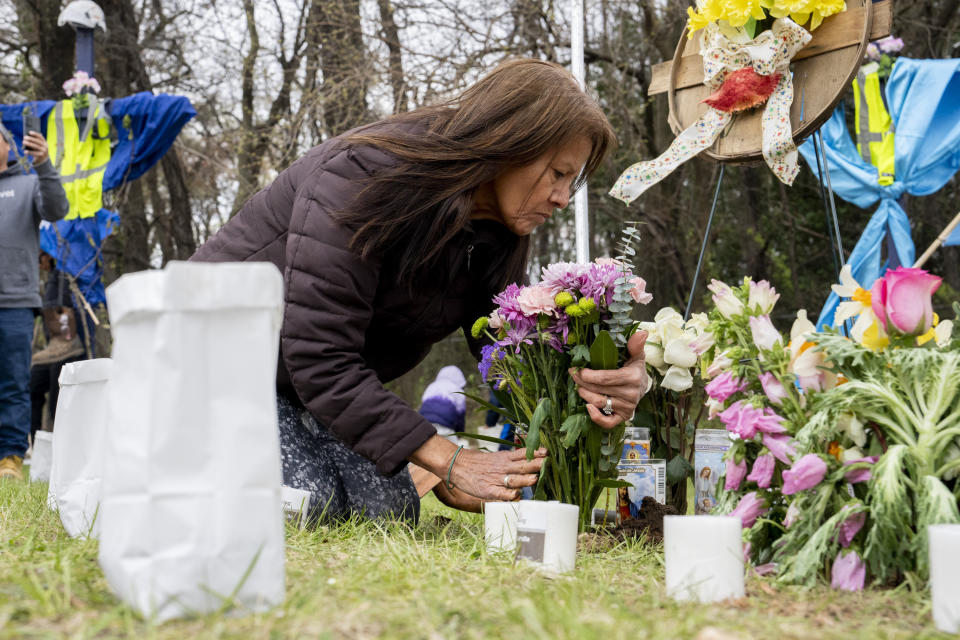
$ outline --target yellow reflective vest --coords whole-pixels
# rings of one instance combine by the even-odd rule
[[[91,94],[89,98],[88,116],[81,132],[76,118],[72,99],[59,101],[49,115],[47,126],[47,140],[52,162],[60,174],[60,178],[70,204],[70,210],[65,219],[93,217],[102,206],[102,187],[104,174],[111,155],[110,126],[104,110],[104,104]]]
[[[880,84],[880,79],[875,66],[865,65],[861,69],[853,83],[855,110],[855,125],[858,150],[865,162],[874,165],[878,171],[878,184],[886,186],[892,184],[895,179],[895,169],[894,126],[891,118],[884,105]]]

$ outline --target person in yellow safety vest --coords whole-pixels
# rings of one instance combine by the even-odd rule
[[[862,66],[853,84],[855,111],[855,125],[858,150],[865,162],[874,165],[878,171],[878,184],[885,186],[891,185],[895,179],[895,150],[894,146],[895,130],[892,120],[884,105],[878,71],[879,67],[875,62]]]
[[[70,204],[70,210],[65,220],[93,217],[102,207],[102,187],[104,174],[111,156],[110,123],[104,108],[105,104],[92,94],[87,94],[89,102],[86,119],[81,132],[72,100],[63,100],[58,102],[48,117],[47,139],[55,168],[59,171],[64,189]]]

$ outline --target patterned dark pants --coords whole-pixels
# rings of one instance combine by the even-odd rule
[[[409,472],[405,469],[391,477],[382,476],[372,462],[351,450],[334,436],[326,427],[317,423],[309,411],[293,405],[284,395],[278,395],[278,420],[284,485],[311,492],[309,518],[311,522],[341,520],[357,514],[367,518],[401,518],[415,525],[419,515],[420,502]]]

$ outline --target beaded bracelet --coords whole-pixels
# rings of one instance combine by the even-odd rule
[[[463,445],[460,445],[452,458],[448,469],[446,483],[446,487],[448,490],[452,490],[456,487],[451,481],[451,474],[454,463],[456,459],[460,452],[464,447]]]

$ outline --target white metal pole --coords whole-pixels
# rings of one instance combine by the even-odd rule
[[[584,67],[584,13],[583,0],[571,0],[571,71],[582,88],[585,88]],[[574,202],[576,247],[576,259],[578,263],[585,263],[589,261],[589,233],[587,189],[586,185],[575,194]]]

